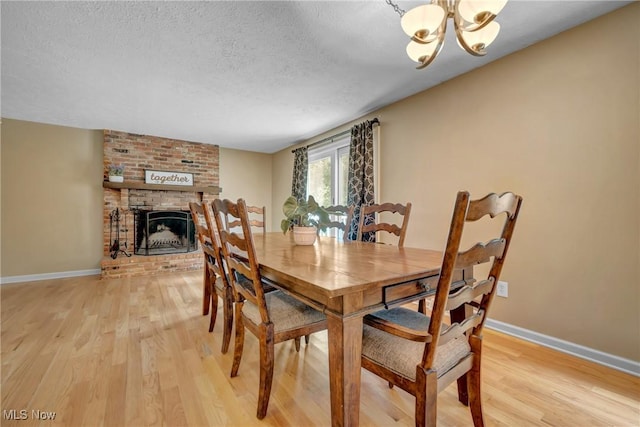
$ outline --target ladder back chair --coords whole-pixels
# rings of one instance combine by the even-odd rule
[[[357,241],[362,240],[364,233],[375,233],[382,231],[392,234],[398,237],[398,246],[403,247],[411,210],[411,203],[407,203],[406,205],[389,203],[383,203],[381,204],[375,204],[367,206],[363,205],[360,210],[359,223],[357,233]],[[383,214],[387,215],[392,214],[398,214],[403,218],[400,225],[388,222],[376,222],[375,215]],[[382,219],[378,216],[378,220]]]
[[[325,207],[325,210],[331,214],[340,216],[334,220],[333,217],[331,222],[327,224],[327,229],[334,228],[343,233],[342,235],[344,240],[348,240],[348,236],[351,228],[351,224],[353,217],[354,210],[354,206],[335,205],[331,206]],[[344,221],[341,220],[344,218]]]
[[[264,206],[260,207],[256,206],[247,206],[247,211],[249,215],[249,221],[251,227],[260,228],[262,233],[266,232],[266,207]],[[230,228],[241,227],[241,223],[239,219],[229,219],[228,227]]]
[[[219,230],[223,253],[226,260],[235,298],[235,331],[234,354],[231,377],[237,376],[243,352],[245,327],[259,339],[260,359],[260,380],[257,413],[257,419],[263,419],[266,414],[273,380],[274,362],[274,345],[287,340],[294,339],[297,352],[300,347],[300,337],[315,332],[326,329],[327,325],[326,318],[324,314],[279,290],[266,292],[264,288],[265,279],[261,277],[248,215],[247,206],[242,198],[236,203],[226,200],[215,199],[213,203],[214,214]],[[226,225],[223,218],[241,220],[242,234],[237,233]]]
[[[474,426],[484,426],[480,393],[481,377],[482,333],[488,310],[494,297],[523,198],[512,193],[490,194],[479,200],[470,200],[469,192],[459,192],[457,196],[433,306],[430,317],[404,307],[399,307],[374,313],[364,317],[362,359],[362,367],[415,396],[415,422],[417,426],[435,426],[437,418],[437,394],[457,379],[459,401],[470,407]],[[502,221],[502,232],[497,238],[478,243],[463,251],[459,249],[465,223],[477,221],[488,214],[492,221]],[[469,278],[452,284],[454,270],[468,268],[486,263],[490,268],[487,279],[482,280]],[[446,311],[450,313],[449,325],[444,323]]]
[[[210,211],[206,204],[191,202],[189,204],[192,217],[204,256],[204,287],[203,316],[211,309],[209,332],[212,332],[216,322],[218,307],[218,296],[222,296],[223,308],[223,328],[222,353],[226,353],[229,346],[233,324],[233,295],[222,260],[221,248],[216,235],[216,226],[211,217]]]

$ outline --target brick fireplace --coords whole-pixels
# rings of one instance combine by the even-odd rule
[[[103,244],[102,277],[122,277],[199,269],[203,268],[203,256],[200,248],[182,253],[140,255],[135,253],[134,246],[136,239],[136,215],[141,211],[189,211],[188,203],[192,201],[210,203],[219,195],[219,146],[157,137],[104,130],[104,165]],[[151,184],[145,184],[145,170],[187,173],[193,174],[193,186],[179,186]],[[107,180],[108,165],[124,164],[124,183],[112,183]]]

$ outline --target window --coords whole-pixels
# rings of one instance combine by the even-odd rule
[[[312,195],[321,206],[327,206],[339,204],[343,205],[347,205],[347,190],[349,149],[350,135],[345,135],[330,143],[309,150],[308,185],[307,193]]]
[[[308,194],[313,196],[318,203],[322,206],[341,205],[347,205],[348,195],[347,187],[348,173],[349,149],[350,135],[347,134],[332,142],[309,150],[308,157],[308,186],[307,190]],[[335,229],[329,230],[326,234],[333,235],[337,234]],[[336,216],[335,220],[341,219]]]

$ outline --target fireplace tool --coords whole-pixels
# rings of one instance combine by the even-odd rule
[[[119,253],[129,257],[132,255],[126,251],[128,244],[126,238],[128,230],[126,223],[126,213],[123,213],[123,218],[124,226],[122,231],[125,233],[125,241],[121,244],[120,233],[121,233],[120,224],[121,217],[119,208],[117,208],[110,213],[110,241],[113,242],[110,247],[110,254],[111,258],[116,259]],[[115,228],[115,239],[113,238],[114,232]]]

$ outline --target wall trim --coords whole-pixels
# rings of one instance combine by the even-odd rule
[[[50,273],[30,275],[14,276],[0,277],[0,284],[2,285],[23,282],[28,282],[44,280],[74,277],[94,275],[101,275],[101,269],[91,269],[89,270],[82,270]]]
[[[531,342],[565,353],[587,360],[639,377],[640,377],[640,362],[635,361],[610,354],[577,344],[556,338],[496,320],[490,319],[486,319],[485,327]]]

